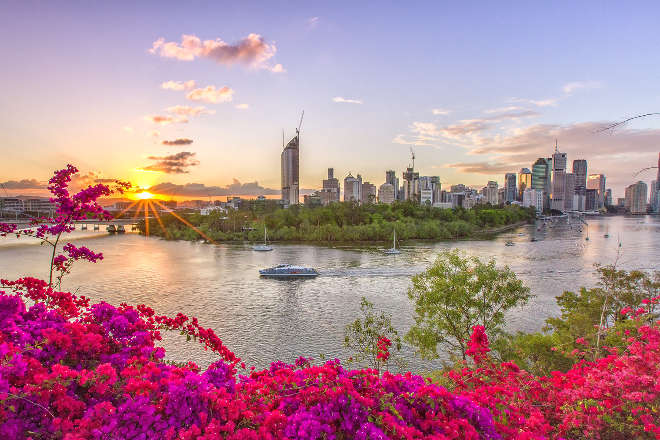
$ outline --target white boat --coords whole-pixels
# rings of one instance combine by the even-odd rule
[[[261,277],[281,278],[312,278],[318,276],[319,274],[315,269],[301,266],[297,266],[286,264],[280,264],[280,265],[270,268],[259,270]]]
[[[394,230],[393,233],[393,247],[384,251],[385,254],[390,255],[394,255],[402,253],[397,249],[396,248],[396,230]]]
[[[251,248],[255,251],[263,251],[261,252],[268,251],[272,251],[273,249],[271,245],[270,247],[267,243],[267,233],[265,225],[264,227],[264,244],[261,244],[255,245]]]

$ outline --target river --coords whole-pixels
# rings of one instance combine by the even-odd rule
[[[554,298],[565,290],[595,285],[594,263],[610,264],[616,261],[620,268],[660,270],[660,217],[588,217],[589,228],[563,222],[553,226],[525,225],[491,240],[448,242],[403,242],[401,255],[383,255],[381,246],[348,245],[326,246],[276,243],[274,252],[253,252],[248,244],[207,244],[196,242],[170,241],[134,234],[114,235],[90,231],[76,231],[71,235],[77,245],[85,245],[104,254],[104,260],[97,264],[78,262],[63,283],[64,289],[107,302],[151,305],[158,313],[174,315],[178,312],[198,317],[202,325],[213,328],[229,348],[251,365],[264,367],[274,360],[292,361],[299,355],[346,359],[349,355],[342,347],[344,326],[359,316],[360,297],[365,297],[379,309],[392,314],[394,325],[403,336],[413,322],[413,308],[407,296],[411,276],[424,270],[441,250],[454,247],[481,258],[495,258],[499,265],[508,265],[523,280],[535,296],[526,307],[508,313],[508,330],[536,331],[541,328],[546,317],[559,313]],[[49,260],[48,250],[27,239],[0,238],[0,277],[11,279],[26,275],[46,277]],[[321,274],[317,279],[289,281],[260,279],[257,270],[280,263],[304,264],[317,268]],[[180,361],[192,359],[204,367],[214,358],[193,342],[184,343],[180,336],[170,335],[164,340],[169,359]],[[411,370],[421,372],[439,367],[441,360],[430,362],[414,358],[411,347],[403,347]],[[515,246],[505,246],[505,241],[513,241]],[[588,231],[590,240],[584,240]]]

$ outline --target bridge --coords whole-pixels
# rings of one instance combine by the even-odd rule
[[[105,220],[91,219],[74,221],[73,224],[80,225],[82,229],[86,229],[90,226],[92,226],[94,230],[100,230],[100,226],[107,226],[114,225],[115,227],[120,226],[131,226],[133,230],[137,228],[138,219],[129,218],[113,218],[115,219]],[[8,219],[10,218],[0,218],[0,222],[12,224],[16,224],[19,229],[25,229],[33,226],[32,219],[28,218]],[[147,220],[156,219],[152,216],[146,217]],[[146,218],[140,217],[140,221]]]

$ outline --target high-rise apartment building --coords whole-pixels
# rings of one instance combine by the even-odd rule
[[[350,172],[344,180],[344,202],[349,202],[354,201],[360,203],[362,199],[362,178],[358,173],[357,177],[353,177]]]
[[[334,177],[334,168],[328,168],[328,178],[323,180],[322,189],[320,193],[321,202],[324,206],[334,202],[340,202],[340,184],[338,179]]]
[[[521,168],[518,174],[518,191],[517,200],[522,201],[523,195],[525,189],[532,188],[532,172],[527,168]]]
[[[379,188],[378,195],[378,199],[379,203],[390,204],[394,202],[395,198],[395,187],[390,183],[383,183]]]
[[[647,211],[647,207],[646,203],[647,199],[647,185],[641,181],[640,181],[627,187],[625,191],[625,208],[632,214],[645,214]]]
[[[522,204],[523,207],[535,207],[538,212],[542,212],[544,207],[544,194],[542,190],[537,190],[530,188],[526,188],[523,193]]]
[[[514,173],[506,173],[504,183],[505,193],[505,197],[503,202],[507,202],[512,203],[510,202],[516,201],[517,197],[516,174]]]
[[[574,197],[576,193],[575,189],[575,185],[576,177],[574,173],[565,173],[564,190],[564,194],[563,198],[564,202],[564,211],[572,211],[574,208]]]
[[[607,188],[605,192],[604,202],[605,206],[612,206],[613,204],[612,190],[611,188]]]
[[[551,182],[552,158],[538,158],[532,167],[532,188],[538,190],[544,191],[548,196],[551,191]]]
[[[376,186],[366,181],[362,183],[361,194],[361,201],[363,204],[376,203]]]
[[[385,183],[391,184],[393,186],[394,190],[394,199],[397,200],[399,199],[399,180],[396,176],[396,171],[392,170],[388,170],[387,172],[386,170],[386,179]]]
[[[299,203],[299,131],[296,129],[296,134],[284,148],[281,154],[281,177],[282,199],[285,206]]]
[[[489,203],[492,205],[498,205],[499,201],[498,199],[499,193],[498,183],[494,181],[489,181],[486,186],[482,190],[482,194],[484,198],[485,203]]]
[[[605,186],[606,182],[605,175],[601,174],[589,174],[587,180],[587,189],[597,189],[597,209],[603,208],[604,204],[604,200]]]
[[[598,208],[597,199],[598,201],[597,190],[595,189],[585,189],[585,204],[584,211],[596,211]]]
[[[586,188],[587,172],[587,161],[584,159],[577,159],[573,161],[573,166],[572,170],[575,177],[575,191],[581,194]]]
[[[565,203],[564,198],[565,192],[567,156],[566,153],[559,152],[556,144],[555,151],[552,156],[552,177],[551,208],[555,210],[563,211],[565,208]]]

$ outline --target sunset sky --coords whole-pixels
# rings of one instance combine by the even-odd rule
[[[618,198],[637,170],[655,165],[660,149],[660,117],[643,118],[611,133],[597,133],[600,126],[641,113],[660,112],[659,3],[655,2],[346,2],[197,2],[3,1],[0,28],[2,116],[0,120],[0,181],[15,195],[40,188],[54,170],[73,162],[92,180],[99,178],[122,178],[165,194],[177,193],[192,198],[226,194],[279,193],[282,128],[288,141],[305,109],[301,138],[301,188],[319,188],[329,166],[341,180],[350,171],[380,186],[388,168],[401,173],[410,161],[409,147],[415,144],[416,166],[422,175],[439,175],[444,185],[464,183],[481,187],[489,180],[503,181],[503,173],[530,166],[538,156],[550,156],[556,138],[569,159],[587,158],[590,173],[603,172]],[[656,175],[654,171],[639,176],[648,182]]]

